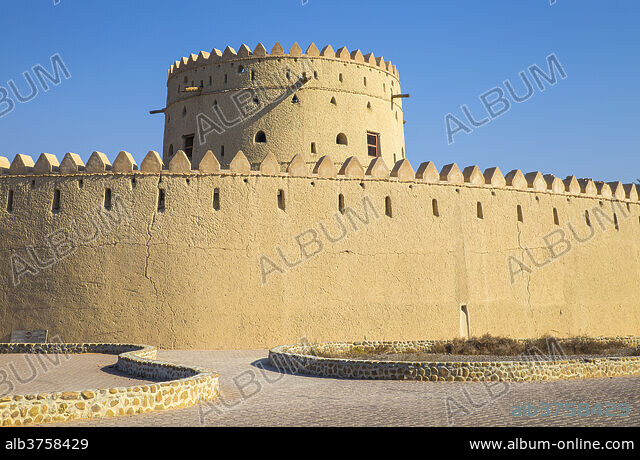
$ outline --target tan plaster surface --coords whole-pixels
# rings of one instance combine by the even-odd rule
[[[24,275],[16,288],[11,283],[11,263],[0,264],[0,274],[6,285],[0,293],[0,324],[6,341],[13,329],[45,329],[67,342],[99,341],[153,343],[165,348],[240,348],[271,347],[307,338],[310,342],[385,340],[449,339],[460,335],[460,304],[468,305],[471,333],[519,337],[587,335],[615,336],[640,334],[637,287],[640,283],[640,204],[617,203],[619,230],[603,219],[604,230],[597,224],[595,208],[612,219],[612,202],[603,198],[440,183],[402,182],[385,180],[248,175],[136,174],[0,176],[0,201],[5,202],[10,189],[14,193],[13,213],[0,208],[0,258],[7,262],[15,252],[27,258],[27,246],[35,246],[43,257],[48,253],[46,236],[57,230],[88,225],[84,216],[102,208],[106,187],[133,211],[130,219],[34,275]],[[565,256],[552,259],[542,237],[562,229],[573,246]],[[340,194],[346,206],[363,216],[363,199],[368,199],[381,218],[370,217],[368,226],[337,212]],[[532,265],[525,248],[544,266],[510,280],[508,256]],[[271,273],[263,286],[260,259],[265,255],[284,271]],[[301,264],[291,267],[301,259],[301,248],[295,237],[307,232],[302,241],[309,242],[311,228],[322,242],[306,246]],[[55,187],[61,191],[61,210],[55,214],[50,210]],[[579,238],[594,235],[588,243],[578,244],[566,226],[570,222]],[[333,239],[341,233],[341,221],[347,236],[332,244],[322,230],[322,224]],[[157,211],[159,188],[165,190],[165,211]],[[215,188],[219,191],[220,208],[216,211],[211,203]],[[393,217],[385,216],[385,197],[391,198]],[[278,191],[285,193],[286,210],[278,209]],[[431,199],[438,199],[439,216],[433,216]],[[517,222],[516,205],[521,205],[525,222]],[[483,204],[484,219],[476,217],[477,201]],[[591,212],[592,228],[585,225],[585,209]],[[552,209],[557,208],[561,226],[554,225]]]

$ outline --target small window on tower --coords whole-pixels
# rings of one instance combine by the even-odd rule
[[[267,141],[266,134],[263,132],[265,131],[258,131],[256,134],[254,139],[255,143],[266,143]]]
[[[184,136],[184,149],[183,149],[186,155],[189,159],[190,160],[192,159],[193,151],[194,139],[195,135],[191,134],[192,135],[188,135]]]
[[[380,156],[380,135],[377,133],[367,132],[367,143],[368,155],[374,157]]]

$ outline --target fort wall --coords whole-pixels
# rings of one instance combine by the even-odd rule
[[[328,157],[320,160],[315,173],[297,156],[283,173],[269,168],[269,156],[258,171],[249,171],[247,159],[239,152],[226,170],[207,155],[201,171],[192,170],[183,152],[178,152],[165,170],[157,153],[151,152],[139,170],[125,151],[109,166],[104,155],[94,153],[86,166],[69,154],[58,167],[56,157],[43,155],[37,163],[25,156],[0,161],[0,273],[4,287],[0,292],[0,341],[7,341],[13,329],[45,329],[67,342],[124,342],[153,343],[164,348],[261,348],[299,341],[303,337],[312,342],[441,339],[488,333],[513,337],[536,337],[544,334],[606,336],[640,335],[637,287],[640,282],[640,207],[637,186],[558,178],[514,171],[505,176],[497,169],[466,168],[462,173],[454,163],[437,171],[432,163],[422,164],[416,173],[405,159],[388,170],[380,159],[364,169],[354,157],[337,169]]]

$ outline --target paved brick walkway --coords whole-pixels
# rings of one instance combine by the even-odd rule
[[[448,383],[344,380],[280,374],[271,369],[266,361],[267,351],[159,351],[159,359],[202,366],[219,371],[221,378],[221,399],[182,410],[100,420],[74,421],[60,426],[198,426],[202,424],[212,426],[440,426],[492,426],[548,425],[593,426],[640,426],[640,377],[512,384],[502,383]],[[628,403],[632,411],[628,417],[595,416],[515,417],[511,414],[513,405],[552,403],[595,403]]]
[[[117,356],[98,354],[66,355],[30,354],[0,354],[0,395],[61,391],[71,391],[135,385],[147,381],[131,378],[110,367],[117,362]]]

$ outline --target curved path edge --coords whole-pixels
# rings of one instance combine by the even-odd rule
[[[0,397],[0,425],[5,426],[60,422],[75,419],[110,417],[136,414],[153,411],[183,408],[216,398],[219,394],[218,373],[203,368],[158,361],[156,347],[145,345],[121,344],[20,344],[0,344],[0,354],[77,354],[90,353],[118,355],[118,360],[115,366],[118,370],[130,376],[162,381],[157,383],[123,387],[77,391],[46,392],[24,395],[8,395]]]
[[[400,342],[381,341],[377,342],[356,342],[284,345],[269,350],[269,362],[276,368],[285,372],[350,379],[383,380],[454,381],[467,381],[480,382],[493,381],[512,382],[609,377],[640,375],[640,356],[572,358],[551,360],[538,359],[534,360],[519,356],[512,360],[484,362],[451,361],[447,362],[421,362],[369,360],[330,358],[314,355],[360,347],[364,350],[381,346],[392,347],[393,351],[398,353],[428,350],[434,343],[444,343],[448,341],[406,341]],[[640,345],[640,337],[616,337],[614,338],[596,338],[600,341],[623,341],[631,345]]]

